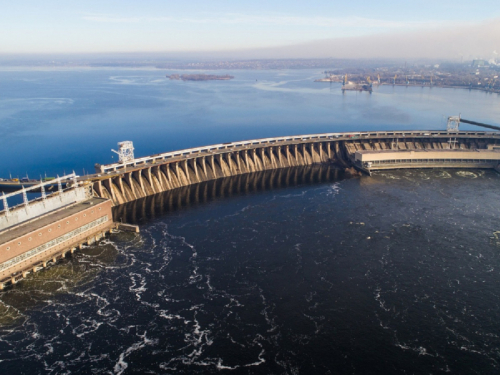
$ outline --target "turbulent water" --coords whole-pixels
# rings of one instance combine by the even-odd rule
[[[117,210],[116,217],[141,223],[141,234],[116,233],[96,246],[88,247],[60,265],[39,273],[0,294],[0,368],[3,373],[115,373],[202,374],[209,373],[260,374],[443,374],[497,374],[500,370],[500,283],[500,234],[498,189],[500,176],[491,171],[443,170],[382,171],[370,177],[349,178],[329,167],[312,167],[264,173],[256,178],[236,178],[214,181],[149,198]]]

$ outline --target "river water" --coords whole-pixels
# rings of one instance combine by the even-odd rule
[[[115,219],[139,223],[141,234],[119,233],[0,293],[0,368],[3,373],[112,373],[353,374],[440,374],[497,374],[500,369],[500,271],[499,175],[491,171],[441,170],[388,171],[352,178],[329,166],[310,166],[217,180],[147,198],[115,210]],[[475,119],[492,122],[498,115],[498,96],[458,90],[383,87],[373,93],[340,93],[328,84],[312,83],[313,71],[233,72],[236,81],[195,85],[160,80],[156,71],[102,71],[1,72],[1,154],[11,165],[0,168],[31,168],[32,173],[56,173],[61,168],[91,168],[93,162],[111,162],[109,150],[119,140],[132,139],[141,155],[197,145],[276,135],[348,130],[441,128],[440,111],[447,115],[466,111]],[[165,93],[164,108],[157,103],[159,93]],[[61,142],[55,148],[51,134]],[[37,94],[30,90],[40,84]]]
[[[79,175],[92,170],[95,163],[105,164],[116,160],[110,150],[120,141],[129,140],[134,142],[136,156],[143,156],[191,147],[265,137],[342,131],[381,130],[446,129],[446,117],[461,113],[464,118],[490,123],[498,124],[500,117],[499,95],[458,89],[380,86],[371,94],[364,92],[341,92],[339,84],[313,82],[323,74],[315,70],[253,71],[229,71],[236,79],[229,81],[186,82],[167,80],[164,75],[179,72],[155,70],[0,70],[0,177],[16,176],[37,178],[41,175],[55,176],[75,170]],[[461,125],[464,130],[475,127]]]

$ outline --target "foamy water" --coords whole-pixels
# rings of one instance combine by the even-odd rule
[[[119,233],[76,254],[73,258],[25,280],[0,294],[0,369],[6,373],[182,373],[287,374],[310,373],[498,373],[500,331],[496,323],[500,313],[498,293],[500,263],[498,233],[499,202],[497,195],[500,176],[490,171],[440,170],[380,172],[372,176],[263,191],[176,209],[163,216],[142,218],[141,234]]]

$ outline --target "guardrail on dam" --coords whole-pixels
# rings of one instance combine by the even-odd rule
[[[96,174],[81,178],[92,183],[94,192],[99,197],[111,199],[115,206],[158,193],[189,185],[220,178],[267,170],[323,163],[332,163],[344,168],[354,167],[369,173],[371,170],[391,168],[394,151],[432,151],[432,158],[419,157],[420,167],[496,168],[500,162],[500,138],[499,132],[465,131],[451,133],[447,131],[387,131],[376,132],[330,133],[260,139],[220,144],[171,152],[133,159],[120,163],[104,165],[96,165]],[[387,154],[389,158],[378,157],[376,163],[368,164],[360,155],[367,152],[381,155]],[[411,152],[402,163],[393,163],[392,168],[403,168],[412,167]],[[469,159],[463,155],[471,155],[477,150],[489,150],[488,157],[479,158],[475,155]],[[447,151],[445,157],[439,158],[440,151]],[[460,153],[450,154],[454,150],[460,150]]]

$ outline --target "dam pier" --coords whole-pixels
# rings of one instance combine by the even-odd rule
[[[30,201],[27,197],[28,189],[0,196],[3,208],[0,212],[0,289],[44,268],[84,245],[96,242],[115,228],[138,231],[138,226],[113,223],[113,209],[120,211],[120,206],[149,196],[227,177],[241,176],[238,189],[242,191],[251,190],[250,183],[257,186],[255,179],[249,179],[244,176],[257,176],[269,171],[284,171],[293,167],[303,167],[318,164],[370,175],[374,171],[388,169],[415,168],[490,168],[499,171],[500,159],[500,132],[482,131],[459,131],[396,131],[329,133],[270,138],[218,144],[135,158],[133,144],[129,141],[119,142],[119,162],[105,165],[95,164],[96,174],[78,177],[74,173],[46,183],[58,184],[58,191],[46,194],[43,182],[31,188],[41,192],[41,197]],[[15,195],[22,195],[23,203],[10,208],[9,201]]]
[[[119,163],[96,165],[96,173],[79,179],[92,184],[94,195],[109,199],[116,206],[162,192],[210,180],[269,170],[316,164],[333,164],[343,169],[350,168],[369,174],[373,171],[384,169],[417,168],[496,168],[500,163],[500,132],[401,131],[394,132],[370,132],[332,133],[260,139],[220,144],[176,151],[137,158],[133,158],[133,148],[130,142],[123,148]]]

